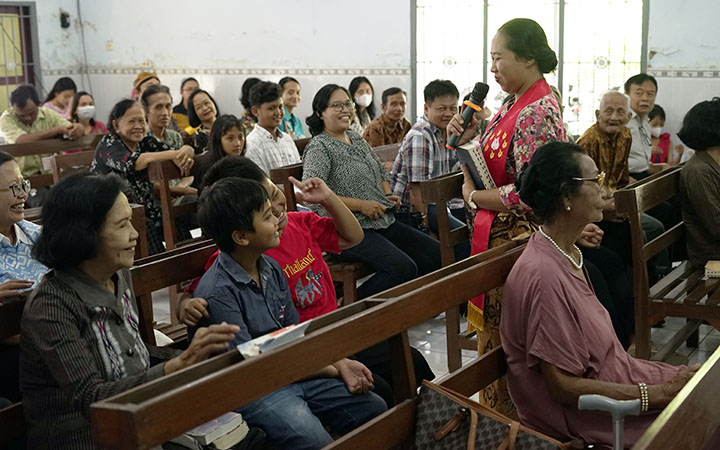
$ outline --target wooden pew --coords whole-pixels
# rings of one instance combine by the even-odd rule
[[[462,198],[462,185],[464,180],[462,172],[455,172],[421,182],[420,183],[421,196],[424,204],[435,203],[437,212],[438,237],[440,242],[441,262],[443,267],[455,262],[454,246],[470,238],[468,225],[451,230],[447,206],[448,202],[455,198]],[[460,316],[459,307],[456,306],[446,311],[446,325],[448,368],[451,372],[458,369],[462,363],[462,349],[477,350],[477,339],[474,333],[467,333],[460,330]],[[512,244],[504,249],[512,248],[518,244]]]
[[[197,205],[197,200],[177,205],[172,204],[173,197],[170,191],[170,187],[169,182],[174,179],[184,178],[179,168],[172,161],[158,161],[150,163],[148,168],[150,181],[158,188],[162,212],[163,224],[163,230],[166,249],[171,250],[180,245],[186,244],[187,242],[180,242],[177,237],[176,226],[176,219],[182,217],[189,217],[196,213]]]
[[[14,336],[20,333],[20,325],[22,314],[26,299],[26,296],[15,297],[0,299],[0,341]],[[11,440],[20,439],[25,435],[25,422],[23,412],[22,403],[16,403],[0,410],[0,448],[4,448]]]
[[[357,290],[356,288],[358,280],[372,273],[368,267],[364,264],[359,262],[343,262],[333,255],[329,255],[325,258],[330,269],[332,280],[341,283],[343,287],[342,304],[345,305],[351,304],[357,300]],[[299,163],[270,170],[270,177],[272,182],[282,187],[286,198],[288,211],[296,211],[297,200],[294,189],[294,185],[288,181],[288,177],[292,176],[299,180],[302,179],[303,167],[301,163]]]
[[[720,411],[717,406],[717,393],[720,389],[720,348],[718,348],[705,363],[698,372],[683,388],[663,411],[631,449],[636,450],[652,450],[656,449],[673,450],[682,450],[703,449],[713,434],[720,432]]]
[[[679,193],[680,166],[656,174],[615,192],[616,209],[618,213],[628,216],[630,222],[633,268],[633,289],[635,301],[635,330],[636,356],[646,359],[650,358],[650,327],[666,316],[691,318],[667,344],[654,355],[652,359],[665,360],[684,341],[695,332],[702,320],[706,320],[717,329],[720,329],[720,279],[704,279],[704,269],[693,269],[686,260],[655,284],[650,287],[647,269],[647,261],[682,238],[684,231],[683,222],[679,223],[648,243],[644,242],[641,220],[641,214],[649,210]]]
[[[10,154],[14,157],[19,157],[60,153],[65,151],[78,150],[94,150],[103,135],[89,135],[76,140],[56,139],[50,139],[27,143],[15,144],[9,144],[0,146],[0,150],[4,151]],[[35,187],[52,186],[53,182],[53,176],[49,173],[36,175],[28,177],[32,185]]]
[[[94,149],[90,150],[58,155],[52,155],[49,159],[52,170],[53,184],[57,183],[61,179],[67,176],[78,173],[89,172],[95,153]]]
[[[390,448],[407,438],[407,432],[411,430],[414,413],[408,404],[417,396],[406,329],[503,283],[512,266],[523,249],[517,248],[481,263],[482,257],[470,258],[382,293],[372,299],[360,301],[314,320],[305,337],[286,346],[245,361],[234,350],[204,362],[91,405],[91,416],[96,441],[100,446],[119,449],[148,448],[228,411],[239,407],[290,383],[306,378],[330,363],[387,339],[391,340],[394,365],[393,374],[397,406],[354,432],[352,440],[342,439],[333,444],[333,448]],[[402,412],[409,426],[399,430],[398,411]],[[495,359],[493,364],[497,366],[498,353],[491,353],[484,361]],[[391,433],[378,435],[378,427]]]
[[[217,249],[213,243],[207,240],[197,242],[186,248],[180,248],[161,254],[138,260],[131,271],[133,286],[138,306],[140,332],[143,339],[148,345],[155,345],[152,293],[158,290],[177,285],[203,275],[205,265],[208,259]],[[186,334],[185,326],[177,323],[176,317],[171,317],[171,326],[161,326],[157,328],[175,341],[183,339]],[[176,313],[172,309],[171,315]]]
[[[401,143],[396,143],[382,146],[374,147],[373,148],[374,153],[379,157],[380,161],[384,164],[387,171],[390,172],[396,158],[401,145]]]
[[[312,138],[301,138],[299,139],[294,140],[295,144],[299,154],[302,158],[304,151],[305,148]]]

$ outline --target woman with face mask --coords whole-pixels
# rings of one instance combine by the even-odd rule
[[[349,91],[351,98],[355,104],[355,114],[350,125],[350,129],[361,135],[368,126],[371,121],[375,119],[376,114],[373,96],[374,89],[369,80],[363,76],[358,76],[353,79],[349,86]]]
[[[108,131],[104,123],[95,119],[96,111],[92,95],[84,91],[80,91],[73,96],[70,107],[70,122],[83,124],[84,130],[84,135],[99,134],[106,134]]]

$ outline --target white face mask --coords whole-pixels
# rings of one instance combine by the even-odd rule
[[[364,94],[359,96],[355,96],[355,103],[361,106],[362,107],[368,107],[372,102],[372,96],[369,94]]]
[[[660,137],[663,131],[663,127],[652,127],[651,130],[651,135],[654,137]]]
[[[89,106],[84,106],[78,107],[76,111],[77,115],[80,120],[89,120],[94,118],[95,116],[95,106],[93,105],[87,105]]]

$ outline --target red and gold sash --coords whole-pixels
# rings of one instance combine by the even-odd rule
[[[540,78],[518,99],[503,106],[497,114],[493,117],[480,140],[480,144],[487,167],[494,181],[496,187],[500,187],[514,182],[513,176],[506,171],[507,156],[513,145],[513,138],[518,117],[524,108],[552,92],[544,78]],[[498,212],[479,208],[474,219],[474,230],[472,240],[472,256],[488,249],[492,224]],[[468,307],[468,321],[471,327],[483,329],[482,313],[484,296],[480,296],[470,300]]]

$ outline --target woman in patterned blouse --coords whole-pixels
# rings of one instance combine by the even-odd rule
[[[190,96],[188,100],[188,118],[191,127],[198,127],[192,135],[192,144],[196,154],[201,154],[207,150],[210,132],[219,114],[219,110],[215,101],[209,93],[201,89],[196,89]]]
[[[27,448],[74,450],[94,449],[89,416],[92,403],[204,360],[211,355],[225,350],[239,328],[225,324],[211,326],[196,334],[188,349],[169,361],[151,367],[148,351],[139,333],[138,315],[129,270],[133,263],[138,234],[131,224],[131,208],[123,191],[125,183],[117,175],[102,176],[86,173],[73,175],[62,180],[52,189],[43,210],[44,227],[33,250],[33,255],[50,269],[26,304],[21,323],[21,359],[20,368],[24,410],[28,428]]]
[[[360,135],[350,129],[354,105],[347,90],[337,85],[329,84],[320,89],[313,100],[313,112],[306,121],[313,138],[304,151],[303,180],[317,177],[323,179],[355,215],[364,230],[364,238],[361,243],[342,252],[339,258],[349,261],[362,261],[376,273],[358,288],[358,298],[363,298],[440,268],[439,242],[416,229],[396,221],[392,211],[400,205],[400,198],[391,194],[388,174],[383,164]],[[327,215],[326,211],[317,205],[310,205],[320,215]]]
[[[502,90],[513,96],[490,121],[484,132],[476,141],[476,151],[482,155],[492,179],[486,181],[484,187],[476,187],[466,168],[462,195],[475,211],[472,254],[476,254],[514,239],[528,237],[536,228],[529,213],[529,208],[520,201],[514,185],[516,172],[529,160],[537,148],[548,141],[568,141],[557,102],[543,75],[554,70],[557,65],[556,53],[549,47],[545,33],[537,23],[529,19],[514,19],[501,26],[492,42],[491,52],[492,64],[491,71]],[[478,330],[478,349],[480,353],[500,345],[499,329],[502,292],[500,287],[481,298],[472,299],[468,305],[468,322],[470,327]],[[504,382],[486,388],[481,399],[489,406],[507,414],[513,414],[514,410]],[[463,133],[461,116],[457,115],[448,126],[448,134],[462,134],[460,143],[467,142],[476,134],[477,117]]]
[[[156,161],[171,161],[179,167],[184,174],[188,174],[194,162],[194,149],[186,145],[177,150],[172,150],[164,143],[147,134],[147,126],[144,110],[138,102],[128,99],[119,101],[113,108],[108,123],[110,133],[104,136],[98,144],[91,170],[101,174],[116,173],[129,182],[128,198],[130,202],[144,205],[146,214],[149,251],[153,254],[164,251],[162,217],[160,205],[152,184],[149,179],[147,168],[150,163]],[[189,229],[183,221],[178,221],[176,228],[179,240],[190,239]]]

